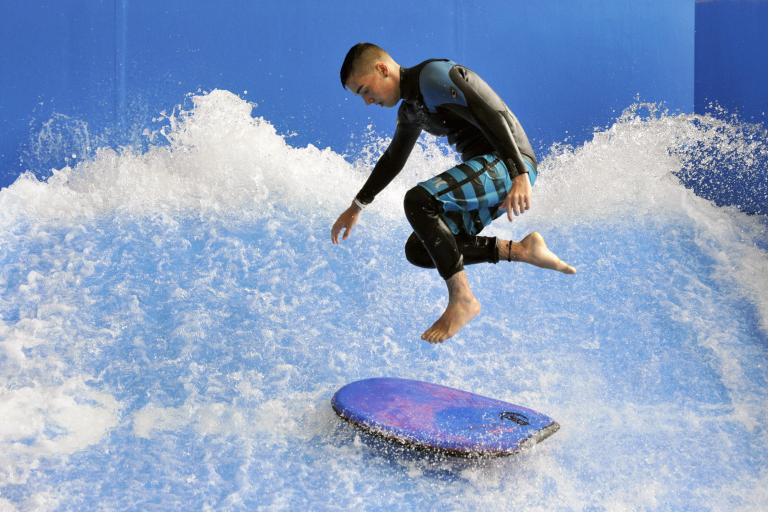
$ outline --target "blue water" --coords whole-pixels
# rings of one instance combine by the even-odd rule
[[[369,207],[349,240],[337,247],[330,244],[330,226],[364,181],[381,140],[351,164],[332,151],[288,146],[266,120],[251,117],[251,105],[224,90],[194,98],[194,106],[173,116],[145,152],[101,150],[75,167],[62,169],[44,182],[24,176],[0,195],[0,510],[426,510],[764,510],[768,504],[768,270],[766,219],[713,205],[680,185],[674,173],[697,158],[690,147],[722,146],[724,129],[737,155],[739,127],[689,116],[627,114],[580,148],[555,148],[542,164],[532,210],[511,224],[500,218],[489,232],[516,239],[535,229],[579,272],[572,277],[516,263],[469,267],[469,279],[484,308],[478,319],[442,346],[424,343],[418,337],[445,308],[445,288],[435,272],[409,266],[401,250],[410,231],[401,212],[401,196],[413,183],[453,164],[453,157],[432,139],[423,139],[400,177]],[[348,381],[375,376],[393,376],[431,381],[530,406],[558,420],[562,430],[528,452],[503,459],[468,461],[409,451],[360,434],[334,416],[329,398]]]

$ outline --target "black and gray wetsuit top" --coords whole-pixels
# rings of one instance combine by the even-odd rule
[[[523,155],[536,163],[535,154],[519,121],[494,91],[477,75],[467,68],[446,59],[430,59],[412,68],[400,68],[400,89],[402,101],[398,111],[396,130],[389,146],[377,162],[370,176],[355,198],[363,204],[371,203],[375,196],[389,184],[402,169],[422,130],[436,136],[447,136],[450,144],[455,146],[464,161],[483,154],[494,153],[502,159],[513,178],[526,171]]]

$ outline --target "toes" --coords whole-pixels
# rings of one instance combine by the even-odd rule
[[[444,341],[450,337],[447,331],[443,329],[435,329],[431,338],[431,342],[434,343],[439,343]]]
[[[429,340],[428,341],[433,344],[442,343],[440,342],[446,341],[444,340],[448,338],[445,336],[440,334],[436,334]]]
[[[425,331],[420,338],[430,343],[438,343],[444,341],[447,337],[444,332],[437,328],[433,327]]]

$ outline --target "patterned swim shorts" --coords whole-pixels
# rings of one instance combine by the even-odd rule
[[[503,161],[492,153],[473,158],[419,184],[431,194],[442,206],[442,217],[454,235],[464,234],[475,235],[505,212],[500,208],[512,185],[512,180]],[[531,160],[524,155],[523,159],[528,170],[528,177],[533,187],[537,175],[535,166]]]

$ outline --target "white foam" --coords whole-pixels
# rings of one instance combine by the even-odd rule
[[[192,427],[199,436],[241,437],[251,442],[284,444],[288,439],[308,439],[321,433],[325,426],[325,421],[320,421],[315,415],[325,404],[321,401],[327,390],[313,393],[297,392],[284,395],[277,399],[262,400],[246,408],[223,402],[212,402],[190,399],[179,407],[165,407],[151,403],[134,413],[133,418],[133,431],[136,436],[148,439],[163,433],[172,432]]]
[[[347,189],[352,193],[354,182],[340,188],[335,180],[321,179],[327,173],[338,176],[351,168],[343,158],[329,150],[322,151],[311,146],[300,149],[292,149],[267,121],[250,116],[252,106],[229,92],[216,90],[206,95],[193,97],[193,109],[168,118],[169,126],[161,134],[170,145],[153,146],[143,155],[128,150],[101,149],[96,152],[94,158],[57,171],[44,183],[27,173],[0,194],[0,225],[11,226],[26,218],[49,223],[72,223],[118,212],[136,216],[187,212],[208,215],[222,212],[239,217],[259,217],[265,214],[265,207],[289,197],[299,204],[308,201],[313,206],[338,202],[337,195]]]
[[[22,484],[29,478],[30,472],[38,466],[42,458],[65,457],[100,442],[117,423],[119,410],[117,401],[109,394],[92,389],[80,378],[69,380],[58,386],[33,386],[0,390],[0,415],[3,419],[0,428],[0,481],[8,483]]]
[[[168,125],[153,136],[167,140],[169,145],[151,146],[145,154],[124,150],[98,149],[94,158],[57,171],[44,183],[27,173],[0,194],[0,227],[6,230],[26,222],[74,225],[83,221],[117,213],[134,216],[175,215],[179,213],[208,216],[221,215],[238,219],[267,218],[274,209],[285,207],[328,218],[328,222],[351,201],[386,141],[374,138],[368,152],[351,164],[329,149],[291,148],[266,119],[251,117],[253,105],[227,91],[217,90],[192,98],[192,110],[179,110],[167,117]],[[618,122],[579,148],[560,147],[541,163],[531,211],[511,226],[499,220],[491,230],[503,235],[540,226],[598,222],[602,224],[683,218],[693,221],[702,234],[703,248],[721,262],[725,275],[737,281],[760,312],[761,325],[768,331],[768,258],[755,242],[766,238],[765,224],[730,208],[717,208],[681,185],[675,175],[683,165],[684,149],[697,144],[740,155],[747,166],[752,154],[768,153],[759,140],[739,140],[740,129],[711,118],[690,115],[639,117],[637,111],[654,107],[642,104],[629,109]],[[402,223],[402,195],[413,184],[453,165],[455,158],[429,137],[416,147],[403,172],[380,196],[364,216],[379,215],[392,222]]]
[[[0,193],[1,303],[7,314],[0,322],[0,354],[3,358],[0,416],[17,419],[0,426],[0,455],[5,483],[23,483],[48,459],[60,460],[100,443],[118,423],[123,406],[108,391],[94,389],[85,367],[104,349],[113,348],[127,360],[108,361],[131,375],[168,370],[180,396],[171,404],[162,393],[125,417],[126,429],[148,446],[188,433],[218,443],[205,454],[212,486],[226,485],[216,471],[216,447],[236,448],[242,458],[233,492],[220,502],[236,508],[266,479],[275,479],[274,507],[296,505],[301,484],[323,477],[296,462],[296,446],[312,451],[327,478],[324,489],[349,500],[338,507],[360,505],[373,496],[394,507],[403,503],[377,492],[376,482],[403,478],[416,501],[434,497],[470,508],[525,504],[531,510],[596,507],[617,510],[660,507],[684,477],[664,474],[670,464],[653,458],[676,453],[674,444],[620,462],[617,475],[599,466],[604,453],[624,455],[622,434],[672,439],[713,426],[711,417],[758,437],[767,420],[764,394],[750,377],[750,360],[761,351],[744,345],[737,322],[717,317],[722,298],[712,291],[711,280],[755,307],[763,329],[768,332],[768,259],[760,244],[766,240],[764,220],[712,205],[681,186],[675,175],[686,157],[679,148],[702,143],[746,153],[757,142],[720,138],[721,124],[701,117],[657,115],[642,119],[632,112],[579,148],[560,148],[542,162],[532,210],[511,224],[500,220],[489,230],[514,239],[530,229],[590,232],[598,245],[632,229],[653,234],[678,225],[694,231],[696,247],[714,262],[710,275],[691,275],[684,261],[658,255],[682,287],[664,290],[646,311],[630,310],[640,304],[593,304],[600,312],[540,310],[529,320],[479,317],[472,327],[495,338],[486,340],[463,333],[443,347],[416,347],[419,330],[413,319],[441,313],[443,288],[434,275],[407,270],[389,240],[407,233],[401,199],[408,187],[454,164],[455,158],[429,137],[421,140],[402,173],[365,213],[355,236],[339,248],[328,245],[330,225],[358,190],[387,139],[373,139],[368,153],[350,163],[329,149],[291,148],[266,120],[252,117],[252,105],[225,90],[194,97],[190,111],[177,110],[153,137],[167,140],[143,152],[105,149],[41,182],[28,174]],[[327,403],[333,388],[365,368],[369,358],[380,363],[379,369],[434,380],[529,405],[552,413],[564,426],[557,436],[521,459],[459,469],[417,460],[374,461],[359,435],[334,445],[334,416]],[[622,349],[601,328],[601,312],[646,322],[672,319],[693,333],[691,346],[711,355],[717,391],[722,384],[727,400],[699,414],[675,403],[649,404],[631,396],[619,405],[605,397],[619,379],[597,362],[606,351]],[[751,479],[700,492],[728,508],[741,492],[761,493],[765,472]],[[500,302],[527,300],[530,273],[515,266]],[[611,278],[615,257],[632,258],[618,250],[584,262],[586,270]],[[550,348],[550,340],[563,338],[548,324],[586,327],[568,348]],[[676,378],[659,370],[661,354],[637,356],[648,379]],[[343,334],[334,329],[334,321],[359,302],[367,305]],[[579,287],[537,278],[535,284],[565,296]],[[500,276],[487,269],[472,275],[494,287]],[[459,476],[455,486],[429,476],[441,470]],[[264,446],[273,447],[281,461],[262,459]],[[615,281],[645,287],[641,275]],[[288,459],[300,475],[279,472]],[[239,357],[248,364],[230,372],[228,365]],[[247,239],[251,229],[259,229],[265,240]],[[760,509],[758,498],[744,501],[746,509]],[[242,236],[219,228],[248,227]],[[135,325],[146,326],[146,332],[123,334]],[[170,468],[157,469],[169,478],[181,478]],[[726,443],[738,441],[726,432],[717,431]],[[48,489],[33,489],[42,504]],[[298,232],[304,243],[284,241]]]

